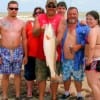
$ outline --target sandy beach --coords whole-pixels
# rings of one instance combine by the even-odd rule
[[[87,83],[86,76],[83,82],[82,94],[83,94],[85,100],[92,100],[90,99],[91,95],[91,91],[87,84]],[[8,92],[9,100],[14,100],[15,96],[14,86],[13,83],[13,75],[11,75],[9,81],[10,82],[9,85],[9,91]],[[25,80],[23,76],[23,69],[22,72],[22,81],[21,90],[21,94],[22,100],[27,100],[26,97],[26,85]],[[69,99],[70,100],[76,100],[76,92],[73,81],[72,79],[72,83],[70,88],[71,96]],[[50,87],[49,89],[50,83],[49,79],[47,82],[47,86],[45,96],[45,100],[51,100],[50,91]],[[64,88],[63,83],[60,83],[59,86],[58,91],[58,95],[57,95],[59,99],[57,100],[62,100],[60,98],[61,94],[65,93],[64,92]],[[1,85],[1,81],[2,75],[0,75],[0,100],[1,100],[2,96]],[[35,95],[34,97],[34,93],[36,93],[36,89],[34,92],[33,90],[33,98],[30,100],[38,100],[38,96]]]

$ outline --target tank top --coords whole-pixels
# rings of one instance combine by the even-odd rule
[[[38,39],[40,38],[33,36],[35,35],[31,33],[33,32],[34,21],[30,20],[32,21],[28,21],[26,24],[26,29],[27,41],[28,55],[28,56],[37,57],[38,43]]]
[[[53,17],[52,18],[48,18],[46,14],[40,14],[38,17],[39,22],[41,27],[46,24],[51,23],[54,29],[55,33],[56,37],[57,35],[57,29],[59,25],[61,18],[61,16],[57,14]],[[39,44],[38,53],[37,57],[42,60],[46,60],[45,59],[43,48],[43,41],[44,33],[41,33],[39,39]],[[60,61],[61,55],[61,47],[62,46],[58,45],[57,50],[58,56],[57,61]]]

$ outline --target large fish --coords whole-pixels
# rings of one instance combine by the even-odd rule
[[[57,77],[56,70],[56,60],[57,56],[56,47],[56,39],[55,34],[53,28],[51,24],[46,24],[44,35],[44,39],[43,43],[45,58],[46,56],[46,63],[50,70],[51,75],[51,79],[57,79],[58,75]]]

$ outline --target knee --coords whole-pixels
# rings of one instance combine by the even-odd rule
[[[21,74],[17,74],[13,76],[15,77],[13,78],[21,78]]]
[[[7,80],[9,80],[9,75],[3,75],[2,79]]]

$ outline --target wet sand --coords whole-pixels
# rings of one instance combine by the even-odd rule
[[[84,97],[85,100],[92,100],[90,98],[92,94],[91,95],[91,91],[87,84],[86,76],[83,82],[82,93]],[[15,100],[14,97],[15,99],[15,94],[13,82],[13,75],[11,75],[9,81],[9,91],[8,92],[9,100]],[[26,97],[26,85],[25,80],[23,76],[23,69],[22,71],[22,79],[21,92],[21,96],[23,99],[21,100],[27,100]],[[73,81],[72,79],[72,83],[70,87],[71,97],[70,96],[69,100],[76,100],[76,92]],[[50,91],[50,87],[49,89],[50,83],[49,79],[47,82],[47,86],[45,94],[45,100],[51,100]],[[59,85],[58,92],[58,96],[57,94],[58,98],[60,98],[61,94],[65,93],[64,92],[64,88],[63,83],[60,83]],[[36,96],[36,90],[34,90],[33,93],[33,98],[29,100],[38,100],[38,96]],[[2,75],[0,75],[0,100],[1,100],[2,96],[1,85],[1,81]],[[57,99],[60,100],[62,99]],[[38,92],[38,89],[37,90]]]

